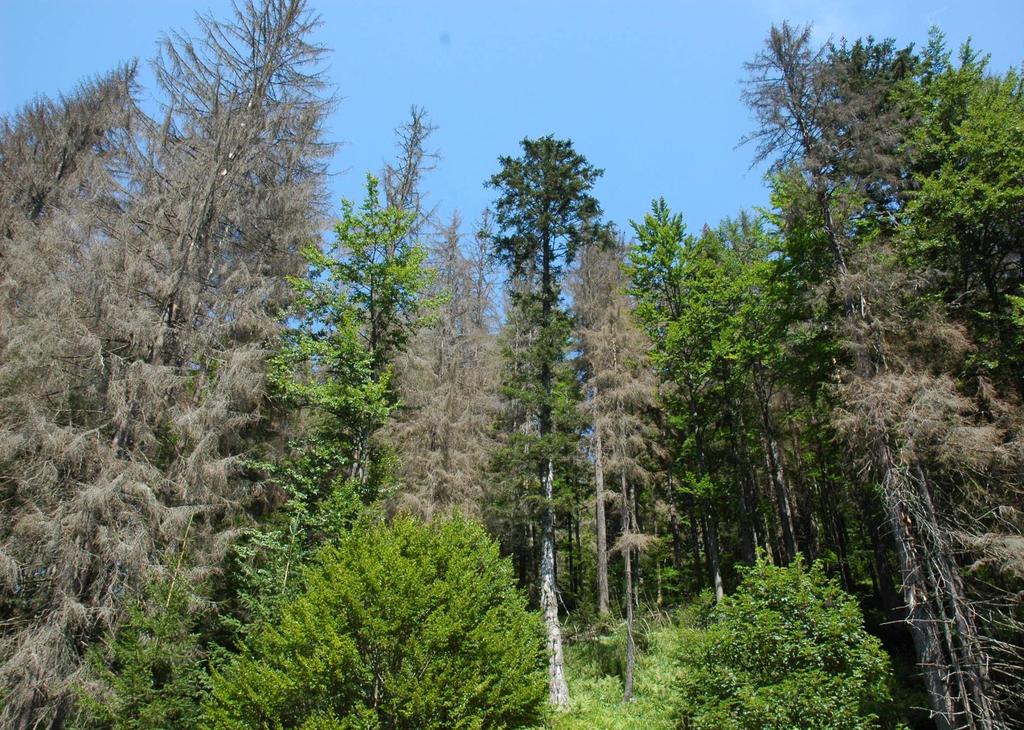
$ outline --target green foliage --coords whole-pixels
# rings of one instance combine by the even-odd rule
[[[778,730],[797,727],[845,729],[879,727],[878,710],[889,700],[889,660],[878,640],[865,632],[862,616],[855,600],[826,577],[819,563],[807,570],[799,561],[781,569],[762,559],[746,571],[739,589],[708,611],[705,626],[683,630],[678,715],[688,728]]]
[[[80,713],[72,725],[80,729],[145,730],[152,728],[190,728],[199,726],[202,699],[208,687],[209,677],[206,671],[205,656],[197,636],[193,631],[194,622],[187,609],[185,591],[160,583],[150,585],[146,595],[130,604],[126,621],[117,634],[94,646],[88,654],[94,680],[79,695]]]
[[[921,78],[906,91],[906,106],[919,120],[908,141],[916,188],[907,204],[903,234],[904,248],[913,267],[938,269],[942,275],[942,290],[953,312],[966,319],[983,350],[976,360],[990,370],[1021,376],[1024,364],[1012,321],[1012,297],[1021,293],[1024,279],[1019,261],[1024,251],[1024,220],[1019,213],[1024,203],[1024,78],[1013,68],[1001,77],[986,74],[986,58],[979,57],[968,44],[961,49],[959,63],[954,65],[939,33],[934,31]]]
[[[523,336],[505,352],[510,365],[505,395],[539,420],[540,438],[550,435],[554,413],[565,406],[569,389],[558,386],[559,377],[568,377],[564,363],[572,327],[560,300],[563,268],[572,262],[579,247],[599,236],[601,208],[590,192],[602,171],[591,166],[584,156],[574,150],[571,141],[546,136],[535,140],[522,139],[523,157],[500,157],[501,169],[487,183],[501,193],[493,206],[499,233],[494,240],[494,254],[510,268],[514,280],[510,289],[518,327]],[[558,444],[543,445],[550,458]]]
[[[433,306],[433,301],[424,301],[423,295],[433,279],[434,273],[423,265],[428,252],[411,237],[416,216],[414,212],[382,204],[377,179],[368,174],[365,199],[359,208],[350,200],[342,200],[343,215],[335,227],[336,243],[326,254],[315,248],[309,251],[313,275],[303,283],[314,303],[322,297],[332,312],[352,311],[359,321],[361,336],[377,373],[389,366],[415,330],[424,323],[424,308]]]
[[[552,279],[550,289],[545,285],[544,296],[557,296],[557,287],[562,265],[571,263],[580,247],[598,236],[601,211],[598,201],[589,192],[603,172],[589,164],[585,157],[574,150],[571,141],[556,139],[550,135],[533,140],[525,138],[521,141],[523,157],[500,157],[501,169],[487,183],[502,193],[494,205],[497,225],[503,234],[494,239],[497,256],[517,274],[545,269]]]
[[[633,223],[637,241],[630,251],[628,270],[632,281],[631,294],[637,298],[637,318],[654,343],[653,360],[666,380],[679,384],[686,401],[678,410],[682,426],[694,427],[689,421],[698,416],[697,408],[729,371],[744,349],[753,349],[753,342],[744,342],[741,315],[747,289],[753,289],[758,269],[744,263],[719,232],[707,229],[698,237],[687,234],[680,215],[671,212],[663,199],[658,199],[640,223]]]
[[[372,499],[375,486],[369,479],[373,446],[369,439],[397,406],[391,390],[392,360],[414,330],[425,322],[424,310],[433,304],[423,296],[432,279],[432,272],[424,266],[425,250],[410,238],[414,214],[381,204],[377,180],[368,175],[366,198],[358,210],[352,201],[343,200],[343,216],[335,227],[336,240],[325,252],[312,245],[303,251],[310,265],[307,277],[292,280],[298,299],[295,308],[296,321],[287,334],[280,353],[271,360],[269,377],[276,399],[287,407],[305,412],[311,420],[306,441],[291,448],[300,454],[277,466],[275,474],[300,494],[323,499],[340,487],[344,468],[361,498]]]
[[[324,549],[306,577],[306,590],[281,608],[279,619],[253,633],[242,655],[214,676],[211,698],[206,707],[206,720],[212,728],[451,728],[516,727],[536,722],[546,695],[543,634],[538,618],[526,610],[524,598],[515,590],[510,566],[479,525],[459,517],[428,526],[403,518],[388,526],[362,523],[333,546]]]
[[[358,515],[363,505],[374,501],[391,480],[389,448],[372,437],[398,406],[391,387],[392,359],[425,318],[423,312],[433,304],[423,297],[433,275],[424,265],[425,251],[410,236],[416,214],[381,204],[377,180],[368,175],[365,199],[360,207],[344,199],[342,216],[335,227],[336,241],[324,251],[312,245],[303,251],[309,265],[307,277],[291,279],[296,295],[292,323],[277,354],[269,361],[268,378],[275,404],[300,420],[300,436],[288,442],[288,455],[278,460],[257,460],[249,463],[285,493],[285,506],[260,528],[249,531],[236,547],[240,600],[247,622],[271,617],[278,603],[301,589],[301,566],[318,546],[338,538]]]

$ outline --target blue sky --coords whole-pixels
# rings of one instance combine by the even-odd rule
[[[360,197],[365,169],[377,170],[394,148],[393,128],[404,120],[412,103],[426,108],[439,128],[432,142],[443,158],[425,186],[443,216],[457,208],[471,222],[493,197],[482,182],[497,169],[497,156],[517,153],[520,138],[550,133],[573,139],[577,149],[606,172],[597,189],[608,218],[622,225],[644,213],[653,197],[664,196],[693,229],[767,200],[760,170],[749,170],[752,149],[736,145],[752,123],[739,98],[744,61],[756,54],[772,21],[814,22],[818,39],[872,35],[922,44],[932,23],[941,26],[953,46],[972,35],[976,47],[992,55],[992,68],[1000,71],[1024,61],[1024,2],[851,2],[796,0],[693,2],[627,2],[623,0],[474,1],[354,0],[312,3],[324,20],[318,38],[331,48],[329,77],[342,101],[330,122],[331,140],[343,143],[332,165],[332,196]],[[230,3],[220,0],[133,0],[0,0],[0,115],[10,114],[31,97],[71,89],[79,79],[108,69],[127,57],[151,58],[161,33],[173,28],[191,29],[196,11],[225,16]],[[141,82],[152,87],[148,70]]]

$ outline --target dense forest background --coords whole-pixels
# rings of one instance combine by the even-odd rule
[[[326,51],[309,40],[318,18],[301,0],[240,3],[232,19],[201,18],[194,33],[168,35],[154,64],[160,114],[144,112],[132,62],[55,99],[39,98],[0,123],[0,724],[11,727],[516,727],[573,722],[622,726],[1024,728],[1024,431],[1024,83],[1018,70],[996,70],[970,45],[950,50],[937,29],[923,49],[870,38],[816,45],[808,28],[778,24],[750,55],[741,92],[757,123],[745,140],[753,161],[766,163],[772,203],[692,232],[663,198],[620,229],[605,220],[593,187],[603,172],[566,138],[514,139],[487,181],[494,203],[467,228],[458,215],[441,221],[428,204],[429,173],[437,161],[428,111],[414,107],[397,129],[394,159],[366,176],[365,197],[334,207],[326,193],[326,117],[335,102],[322,81]],[[615,702],[594,707],[612,677]]]

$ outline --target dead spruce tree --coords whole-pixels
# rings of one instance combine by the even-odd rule
[[[381,174],[382,184],[387,205],[410,213],[415,217],[408,233],[410,240],[419,237],[425,228],[434,225],[434,209],[425,208],[426,195],[422,189],[423,177],[435,169],[440,158],[439,153],[428,150],[427,141],[437,128],[430,123],[427,111],[421,107],[412,106],[409,113],[409,119],[395,130],[398,152],[395,159],[385,164]]]
[[[398,451],[401,488],[394,505],[428,518],[457,508],[469,515],[481,517],[488,466],[496,444],[493,426],[497,416],[500,364],[493,299],[493,264],[488,250],[489,238],[486,217],[474,237],[471,251],[463,252],[459,215],[455,214],[430,253],[429,264],[435,271],[434,294],[440,303],[433,321],[414,336],[407,351],[396,362],[396,381],[403,408],[388,432]]]
[[[154,67],[164,106],[163,119],[149,120],[134,108],[130,69],[86,87],[75,97],[32,107],[2,128],[4,148],[22,146],[24,164],[3,173],[24,175],[25,200],[2,201],[4,281],[27,289],[3,292],[0,480],[6,517],[0,536],[5,582],[1,683],[7,688],[0,721],[6,727],[61,727],[88,643],[101,632],[117,629],[124,597],[154,578],[199,589],[218,560],[253,486],[241,463],[262,425],[265,363],[289,289],[285,277],[300,272],[299,247],[316,236],[322,219],[324,158],[331,150],[320,138],[326,110],[318,68],[323,50],[308,41],[316,22],[299,0],[271,0],[240,5],[228,23],[201,17],[196,38],[176,33],[166,39]],[[29,134],[44,142],[28,152],[19,140]]]
[[[597,607],[599,618],[609,617],[608,551],[606,508],[610,495],[606,488],[604,430],[595,413],[590,413],[604,392],[600,383],[596,382],[593,352],[602,333],[607,337],[609,304],[621,285],[621,273],[618,269],[619,263],[613,251],[591,246],[582,253],[580,263],[570,282],[576,324],[583,355],[581,360],[585,373],[587,396],[585,410],[591,421],[591,430],[588,448],[593,465],[594,477]]]
[[[4,192],[0,200],[0,496],[4,518],[0,523],[0,562],[2,577],[0,640],[0,724],[14,728],[60,725],[66,712],[66,681],[78,667],[82,642],[103,620],[110,620],[123,586],[123,573],[149,557],[139,527],[150,513],[150,505],[129,487],[106,497],[99,479],[109,461],[109,432],[105,426],[104,328],[97,327],[107,294],[97,250],[105,244],[100,223],[108,207],[117,205],[117,170],[124,169],[129,133],[138,115],[133,98],[134,68],[125,68],[81,86],[72,95],[32,103],[0,127],[0,187]],[[92,523],[95,512],[123,515],[125,531],[114,537]],[[140,562],[134,545],[144,548]]]
[[[604,482],[605,474],[616,475],[619,488],[621,532],[614,545],[614,552],[622,553],[624,569],[624,614],[626,622],[626,668],[624,680],[624,700],[632,700],[636,648],[634,638],[634,581],[633,558],[651,544],[652,538],[639,532],[635,510],[636,488],[650,477],[644,463],[654,444],[654,424],[649,418],[655,405],[657,384],[647,358],[649,343],[633,319],[631,302],[625,291],[628,279],[623,269],[626,251],[624,240],[609,237],[604,247],[589,246],[584,251],[571,285],[585,372],[588,395],[584,410],[591,424],[591,452],[594,466],[599,612],[603,593],[604,611],[607,615],[607,552],[604,502],[607,498]]]
[[[426,264],[436,275],[423,297],[438,308],[413,335],[395,361],[395,387],[402,406],[383,434],[397,448],[399,489],[390,507],[427,517],[459,507],[464,513],[480,516],[483,484],[494,442],[491,429],[497,410],[497,379],[498,357],[493,296],[493,264],[489,255],[489,222],[485,215],[468,251],[463,250],[460,218],[457,213],[436,233]],[[439,155],[427,150],[428,139],[435,129],[423,108],[412,107],[409,120],[396,130],[398,152],[394,160],[384,166],[382,177],[387,204],[415,216],[407,236],[424,238],[423,232],[437,227],[433,209],[426,208],[422,178],[435,168]]]
[[[977,419],[978,407],[956,387],[956,373],[969,342],[963,329],[949,322],[939,307],[910,308],[904,298],[916,287],[914,276],[901,269],[889,247],[891,212],[901,204],[897,159],[900,137],[907,121],[893,101],[893,87],[914,70],[909,51],[896,51],[889,42],[812,49],[809,29],[773,28],[764,49],[748,67],[751,76],[745,97],[762,125],[750,139],[758,143],[758,160],[771,159],[783,197],[782,233],[792,236],[812,228],[831,262],[816,295],[834,303],[830,316],[840,333],[846,361],[837,365],[833,390],[838,402],[832,417],[837,432],[848,442],[877,488],[900,567],[906,622],[914,641],[933,715],[939,728],[1006,728],[994,695],[979,618],[964,586],[955,505],[979,480],[962,478],[968,473],[980,474],[1005,457],[997,427]],[[991,509],[1000,497],[992,491],[980,499]]]

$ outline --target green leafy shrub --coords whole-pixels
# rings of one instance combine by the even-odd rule
[[[282,605],[277,621],[253,632],[241,656],[214,675],[212,695],[206,707],[206,721],[213,728],[504,728],[533,724],[541,715],[547,695],[543,630],[538,617],[526,610],[525,600],[514,587],[511,567],[479,525],[459,517],[429,526],[403,518],[388,526],[363,524],[319,555],[318,564],[307,572],[304,593]]]
[[[807,569],[799,562],[782,569],[762,560],[746,571],[739,589],[707,614],[705,625],[683,631],[679,718],[682,727],[721,730],[737,729],[776,730],[804,728],[845,730],[876,727],[880,724],[876,711],[889,700],[889,661],[879,641],[865,631],[857,602],[826,577],[819,563]]]

